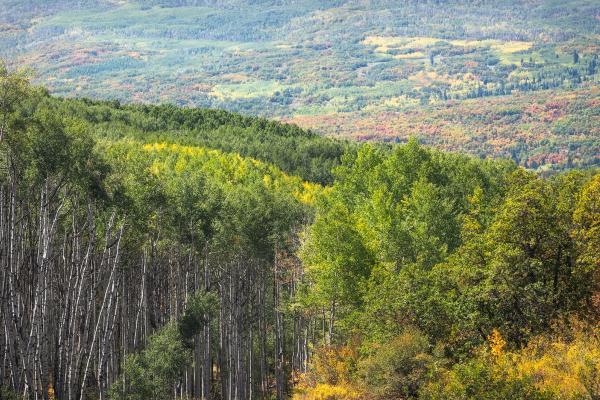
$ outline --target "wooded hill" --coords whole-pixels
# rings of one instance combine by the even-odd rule
[[[596,399],[600,394],[600,333],[597,328],[600,309],[600,175],[595,171],[573,171],[544,179],[505,160],[484,160],[424,148],[414,140],[403,146],[354,145],[320,137],[292,126],[220,111],[59,99],[29,85],[26,78],[0,67],[0,345],[0,397],[10,399],[160,399],[179,398],[232,399],[266,398],[329,399]]]

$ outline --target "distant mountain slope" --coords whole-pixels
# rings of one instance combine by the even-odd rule
[[[11,66],[32,66],[38,81],[58,95],[120,100],[124,102],[171,103],[190,106],[220,108],[252,115],[289,119],[327,134],[340,134],[347,137],[405,141],[406,136],[418,136],[428,143],[451,150],[465,150],[481,156],[507,156],[530,168],[556,169],[599,164],[600,142],[595,101],[600,74],[600,3],[594,0],[406,1],[370,0],[296,1],[264,0],[144,0],[52,0],[48,2],[0,0],[0,57],[6,58]],[[532,104],[546,104],[556,96],[553,114],[547,121],[543,111],[530,123],[516,117],[496,119],[492,125],[461,119],[463,112],[477,104],[482,114],[496,115],[511,107],[511,112],[526,114]],[[411,119],[415,113],[416,122],[404,123],[395,119]]]

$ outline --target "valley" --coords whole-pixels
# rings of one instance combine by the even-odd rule
[[[491,7],[485,2],[442,2],[445,13],[437,13],[438,2],[344,1],[321,2],[310,0],[295,1],[293,8],[275,0],[214,2],[208,1],[51,1],[46,8],[35,6],[35,2],[5,0],[8,6],[0,34],[0,56],[9,60],[9,65],[32,67],[36,81],[57,95],[119,100],[123,102],[168,103],[189,107],[210,107],[290,121],[327,135],[364,140],[404,141],[412,135],[443,149],[463,150],[479,156],[508,157],[529,168],[550,171],[579,166],[597,165],[599,145],[597,91],[600,69],[598,58],[600,51],[599,5],[593,0],[523,2],[504,0]],[[551,109],[550,115],[528,117],[534,104]],[[493,119],[494,130],[486,124]]]

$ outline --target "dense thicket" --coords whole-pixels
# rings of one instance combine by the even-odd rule
[[[596,399],[600,394],[600,344],[597,327],[600,309],[600,175],[593,171],[575,171],[544,179],[509,162],[478,159],[426,149],[414,141],[398,146],[349,145],[319,138],[298,128],[220,112],[55,99],[28,84],[26,78],[0,69],[0,337],[0,397],[5,398],[68,399],[247,399],[251,398],[348,399]]]

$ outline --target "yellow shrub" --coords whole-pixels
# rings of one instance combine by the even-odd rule
[[[309,372],[303,375],[301,383],[303,383],[307,386],[315,386],[319,383],[333,385],[337,385],[343,383],[348,383],[350,380],[351,371],[357,357],[356,351],[348,346],[324,346],[316,351],[311,361],[309,368]]]
[[[515,355],[516,371],[521,374],[530,376],[539,389],[552,393],[559,399],[595,399],[600,397],[600,328],[596,328],[587,330],[576,330],[571,332],[571,338],[539,338],[533,341],[523,350]]]
[[[503,354],[505,346],[506,346],[506,342],[498,330],[494,329],[488,339],[491,354],[497,357],[501,356]]]
[[[359,392],[349,386],[344,385],[317,384],[315,387],[303,389],[299,388],[292,398],[295,400],[357,400],[361,399]]]
[[[355,348],[348,346],[323,346],[315,351],[314,355],[310,363],[308,372],[300,375],[295,390],[293,399],[298,400],[347,400],[360,399],[360,391],[353,387],[351,383],[351,377],[356,360],[358,356]]]

